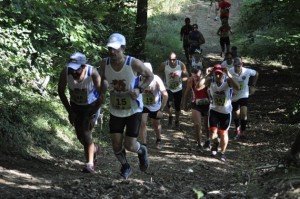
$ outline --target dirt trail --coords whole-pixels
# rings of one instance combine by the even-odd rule
[[[261,74],[258,84],[258,90],[251,98],[249,102],[250,116],[249,139],[245,142],[230,142],[227,151],[228,160],[223,162],[216,158],[210,158],[210,151],[200,151],[193,143],[193,132],[190,112],[183,112],[179,131],[167,126],[167,114],[163,120],[163,131],[162,138],[164,146],[160,151],[155,148],[155,135],[150,127],[148,134],[148,142],[150,167],[146,173],[139,172],[137,155],[133,153],[127,153],[129,162],[133,169],[133,175],[126,181],[121,179],[118,173],[120,168],[110,146],[102,147],[101,159],[96,174],[86,174],[79,172],[82,162],[76,158],[68,159],[56,157],[56,159],[50,160],[39,159],[25,160],[21,158],[0,155],[0,198],[88,198],[114,199],[124,198],[144,198],[183,199],[196,198],[195,190],[205,192],[205,198],[252,198],[282,198],[288,195],[291,198],[297,198],[295,194],[299,193],[299,184],[300,173],[296,168],[293,174],[295,179],[291,182],[288,174],[279,171],[279,174],[284,174],[272,181],[271,177],[277,175],[278,172],[263,171],[259,173],[253,171],[255,167],[266,164],[275,163],[277,158],[281,154],[274,154],[273,150],[284,149],[291,140],[278,130],[278,128],[288,128],[286,124],[280,123],[283,116],[278,109],[278,104],[269,104],[269,98],[276,99],[284,92],[289,93],[289,90],[281,91],[272,86],[275,80],[270,72]],[[209,2],[198,1],[187,13],[194,13],[190,18],[196,20],[207,41],[204,47],[205,52],[214,59],[221,60],[217,55],[219,51],[218,37],[215,33],[221,21],[214,22],[213,17],[207,18]],[[232,0],[231,18],[235,21],[238,15],[237,8],[238,0]],[[287,103],[287,94],[279,99],[280,107],[284,107]],[[109,141],[107,133],[101,133],[101,139]],[[251,65],[260,72],[261,66]],[[258,188],[254,182],[258,182],[263,179]],[[286,81],[289,77],[281,76]],[[266,179],[262,178],[266,175],[270,176]],[[249,197],[249,191],[253,196]]]

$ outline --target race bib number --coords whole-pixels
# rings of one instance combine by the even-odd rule
[[[245,88],[245,84],[244,81],[239,81],[240,86],[240,90],[243,90]]]
[[[208,105],[209,103],[209,102],[208,98],[203,98],[205,99],[196,99],[196,105]]]
[[[176,89],[178,86],[179,88],[180,82],[176,81],[171,81],[169,84],[169,88],[172,89]]]
[[[152,94],[145,94],[145,93],[141,96],[143,96],[143,101],[144,105],[151,105],[155,104],[155,96]]]
[[[130,109],[131,107],[131,98],[129,94],[119,94],[111,93],[110,98],[110,102],[113,108],[117,109],[122,110]]]
[[[86,89],[81,90],[77,89],[79,90],[70,90],[70,96],[73,102],[80,104],[84,104],[88,103],[88,98]]]
[[[214,96],[214,97],[213,101],[216,106],[225,106],[227,100],[225,96]]]

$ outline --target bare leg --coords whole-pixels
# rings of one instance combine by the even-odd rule
[[[146,127],[147,123],[148,113],[143,113],[142,116],[142,118],[141,122],[139,135],[141,143],[145,145],[147,144],[147,125]]]

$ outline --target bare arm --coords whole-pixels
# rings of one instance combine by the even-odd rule
[[[142,76],[144,80],[139,86],[140,88],[144,90],[147,86],[148,87],[154,78],[154,76],[152,72],[145,66],[143,62],[139,60],[134,58],[132,61],[132,67],[133,69],[137,74]]]
[[[217,32],[217,36],[218,34],[220,37],[221,33],[221,27],[220,27]]]
[[[99,98],[98,98],[94,107],[90,112],[89,114],[92,115],[96,113],[105,101],[105,96],[107,88],[106,84],[104,82],[102,87],[102,82],[103,82],[101,77],[96,68],[93,68],[92,75],[93,82],[96,89],[99,94]]]
[[[199,33],[199,39],[200,45],[201,45],[205,43],[205,39],[202,33],[200,31]]]
[[[165,67],[165,62],[162,62],[159,67],[157,71],[157,74],[161,79],[162,80],[166,79],[164,77],[165,73],[164,75]]]
[[[162,91],[161,90],[162,98],[161,108],[159,109],[163,110],[164,110],[164,109],[166,106],[168,98],[168,94],[166,90]]]
[[[255,87],[256,86],[259,74],[256,70],[256,73],[254,77],[253,76],[253,81],[251,86]]]
[[[100,64],[99,74],[101,78],[101,84],[100,93],[100,97],[103,102],[102,103],[106,102],[105,101],[105,97],[107,89],[109,86],[109,84],[106,79],[105,74],[105,67],[106,59],[103,59],[101,63]]]
[[[58,94],[62,103],[66,109],[69,114],[70,114],[72,110],[69,102],[65,93],[65,92],[67,85],[67,68],[65,68],[61,71],[58,85]]]
[[[161,79],[162,78],[159,78],[156,74],[157,78],[156,77],[157,84],[157,88],[161,93],[162,97],[162,101],[160,109],[161,111],[164,110],[165,107],[167,103],[168,97],[168,92],[167,92],[163,82]]]
[[[180,61],[181,68],[182,72],[182,79],[183,81],[187,81],[187,80],[189,76],[188,72],[187,71],[186,67],[184,63]]]
[[[228,78],[227,77],[228,84],[231,88],[232,87],[237,90],[240,90],[240,85],[237,81],[233,79],[231,73],[226,69],[228,68],[224,68],[224,70]]]
[[[192,88],[193,80],[193,79],[191,76],[187,81],[187,85],[185,91],[183,95],[182,102],[182,106],[185,110],[187,103],[186,105],[186,100],[187,96]]]

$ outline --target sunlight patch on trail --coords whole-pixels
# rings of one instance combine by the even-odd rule
[[[16,170],[7,170],[6,168],[0,167],[0,175],[2,176],[0,180],[0,184],[21,188],[28,189],[36,190],[43,189],[49,189],[52,187],[51,182],[52,181],[42,178],[38,178],[26,173]],[[18,182],[22,182],[22,184],[18,184]]]

